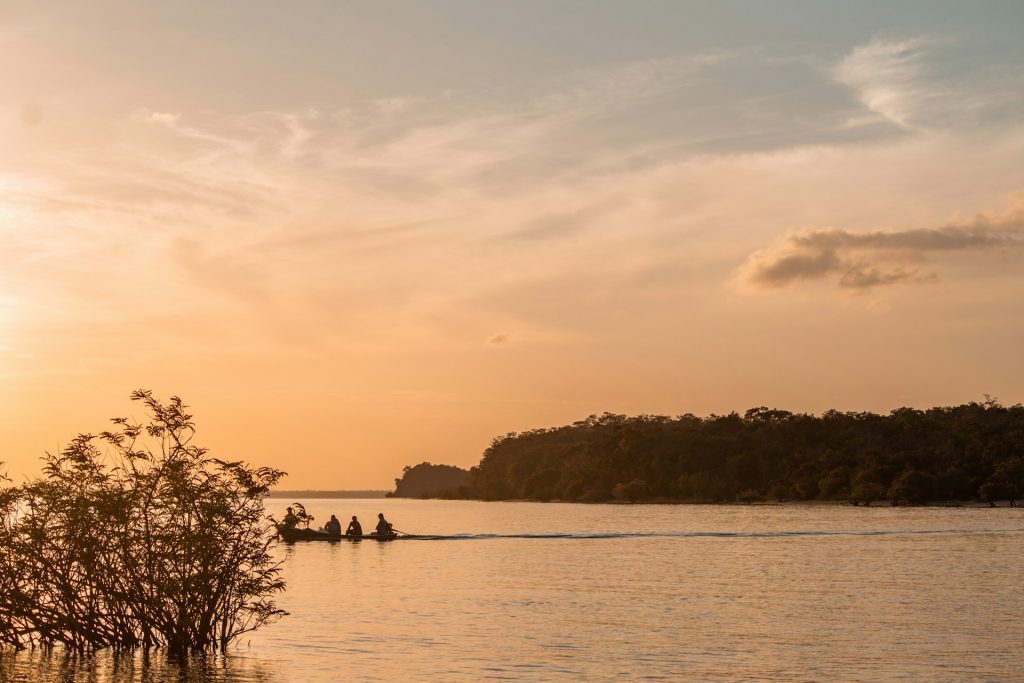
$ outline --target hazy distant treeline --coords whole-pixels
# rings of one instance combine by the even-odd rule
[[[666,500],[696,502],[803,500],[848,500],[859,504],[880,500],[915,504],[929,501],[1012,500],[1024,495],[1024,406],[1005,407],[989,399],[983,403],[920,410],[905,408],[887,414],[829,411],[819,416],[758,407],[741,414],[678,417],[602,415],[561,427],[508,434],[493,441],[464,487],[443,492],[445,497],[584,501],[635,500]]]
[[[306,499],[368,499],[383,498],[387,496],[388,492],[384,490],[310,490],[272,490],[266,498],[297,500]]]

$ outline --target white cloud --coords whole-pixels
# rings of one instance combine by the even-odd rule
[[[833,75],[837,81],[855,90],[861,102],[870,110],[903,128],[913,128],[916,111],[926,101],[933,95],[921,84],[922,60],[929,41],[920,37],[897,41],[875,40],[857,47],[834,68]]]
[[[181,117],[180,113],[153,111],[145,111],[144,116],[146,119],[155,123],[169,125],[178,123]]]

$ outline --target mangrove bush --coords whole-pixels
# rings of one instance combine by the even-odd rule
[[[97,434],[81,434],[57,454],[45,454],[41,476],[16,486],[8,479],[0,482],[0,646],[61,645],[78,650],[112,647],[162,647],[174,652],[223,648],[238,637],[283,615],[272,599],[284,587],[279,564],[270,553],[275,531],[265,514],[263,499],[284,472],[218,459],[192,442],[197,431],[187,408],[177,396],[161,403],[148,391],[136,391],[130,397],[144,406],[149,417],[142,423],[123,418],[113,419],[113,429]]]

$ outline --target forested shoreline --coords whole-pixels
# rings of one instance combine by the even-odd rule
[[[509,434],[493,440],[464,486],[438,491],[436,497],[491,500],[556,500],[582,502],[637,501],[687,502],[846,501],[861,505],[883,500],[895,504],[924,504],[928,502],[1015,501],[1024,494],[1024,406],[1005,406],[989,398],[985,402],[927,409],[900,408],[888,414],[828,411],[819,416],[760,407],[729,415],[628,416],[606,413],[564,426]]]

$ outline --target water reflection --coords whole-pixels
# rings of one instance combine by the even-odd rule
[[[49,651],[36,649],[17,652],[8,650],[0,652],[0,680],[5,682],[80,683],[254,683],[279,680],[267,663],[242,655],[194,655],[184,658],[172,657],[159,653],[101,651],[94,654],[81,654],[59,649]]]

